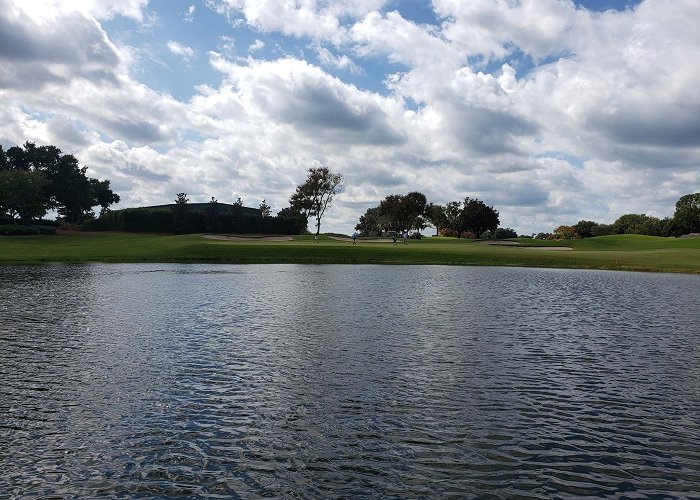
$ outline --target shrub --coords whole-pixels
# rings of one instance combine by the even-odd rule
[[[451,237],[458,237],[465,238],[474,239],[474,234],[470,231],[463,231],[460,235],[456,230],[448,228],[440,228],[438,233],[440,236]]]
[[[0,228],[0,235],[11,236],[37,235],[41,234],[39,229],[37,227],[18,225],[2,225]]]

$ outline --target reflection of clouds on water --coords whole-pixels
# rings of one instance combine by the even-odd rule
[[[617,494],[620,483],[641,494],[662,490],[681,496],[700,487],[700,477],[692,466],[700,460],[700,432],[692,410],[700,405],[700,371],[694,357],[700,306],[697,276],[573,270],[431,266],[92,264],[1,268],[0,292],[22,299],[0,303],[0,388],[1,448],[9,451],[0,460],[0,491],[13,491],[21,485],[36,494],[119,495],[283,495],[290,491],[307,496],[433,496],[447,493],[515,495],[528,492]]]

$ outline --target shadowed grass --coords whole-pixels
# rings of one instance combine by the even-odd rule
[[[87,234],[19,237],[0,237],[0,263],[74,262],[211,262],[234,263],[354,263],[476,265],[602,269],[619,270],[700,273],[700,239],[675,239],[630,235],[620,235],[561,242],[548,242],[521,238],[522,246],[496,246],[461,239],[443,238],[431,238],[410,241],[408,245],[360,241],[357,245],[321,236],[319,243],[315,243],[312,236],[295,237],[294,241],[268,241],[261,239],[227,241],[206,239],[199,235],[150,235],[122,233]],[[574,249],[567,251],[547,250],[552,246],[568,246]]]

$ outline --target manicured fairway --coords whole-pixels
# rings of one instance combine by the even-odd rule
[[[518,246],[491,245],[487,243],[447,238],[428,238],[410,241],[408,245],[359,240],[357,245],[323,236],[318,244],[309,236],[295,237],[293,241],[269,241],[263,238],[230,241],[208,239],[200,235],[153,235],[118,233],[77,233],[69,235],[0,238],[0,263],[79,262],[210,262],[233,263],[355,263],[477,265],[578,268],[693,273],[700,273],[700,238],[678,239],[628,235],[609,236],[575,241],[551,242],[521,239]],[[550,248],[562,246],[572,247],[566,251]]]

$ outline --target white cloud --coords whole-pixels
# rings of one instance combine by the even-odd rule
[[[10,4],[2,9],[19,9],[26,13],[33,19],[37,21],[54,18],[69,13],[78,13],[98,19],[110,19],[117,15],[128,17],[143,22],[143,12],[149,0],[112,0],[108,2],[100,0],[73,0],[69,1],[61,0],[9,0]]]
[[[196,8],[195,5],[190,5],[184,15],[184,20],[189,23],[192,23],[194,19],[194,16]]]
[[[447,18],[442,27],[442,33],[462,53],[469,56],[476,55],[499,59],[504,57],[517,48],[536,59],[567,52],[569,45],[568,37],[579,13],[572,2],[556,0],[523,0],[516,2],[505,0],[471,0],[467,2],[456,0],[434,0],[436,11],[440,16]]]
[[[355,75],[363,73],[362,68],[355,63],[351,58],[346,55],[335,55],[326,48],[317,44],[311,47],[316,52],[318,60],[323,66],[342,70],[346,70]]]
[[[183,58],[183,60],[188,61],[194,56],[195,52],[191,47],[181,44],[175,41],[169,40],[166,45],[170,52]]]
[[[248,52],[251,53],[255,52],[264,48],[266,44],[261,40],[260,39],[256,39],[248,48]]]

